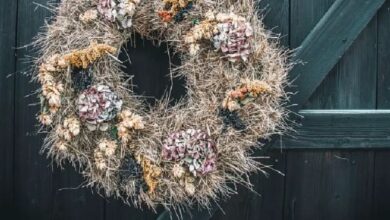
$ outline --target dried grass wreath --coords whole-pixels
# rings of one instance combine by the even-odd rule
[[[56,15],[35,43],[41,53],[36,61],[37,73],[33,77],[40,82],[41,111],[38,117],[44,131],[48,133],[43,149],[59,164],[68,161],[80,170],[85,177],[88,186],[94,186],[106,195],[118,197],[139,207],[144,204],[153,209],[158,205],[163,205],[166,209],[177,211],[196,204],[207,208],[211,202],[235,192],[235,184],[242,184],[250,188],[249,172],[262,171],[267,167],[250,154],[260,146],[259,139],[266,139],[275,134],[280,134],[286,130],[286,108],[287,95],[284,89],[287,84],[287,73],[291,65],[287,62],[288,52],[279,48],[276,37],[264,29],[253,0],[70,0],[64,0],[58,5],[52,5]],[[133,39],[135,33],[157,42],[167,42],[181,59],[181,65],[172,70],[172,75],[186,77],[187,95],[171,107],[167,98],[161,100],[148,110],[144,103],[144,98],[134,94],[132,80],[122,69],[118,55],[122,46]]]

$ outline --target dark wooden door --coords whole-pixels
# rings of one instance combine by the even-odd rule
[[[390,194],[390,130],[390,113],[385,109],[390,109],[390,0],[264,0],[259,3],[264,9],[266,25],[282,35],[282,43],[289,48],[298,48],[298,58],[307,63],[294,69],[291,76],[299,76],[296,82],[299,92],[292,101],[300,104],[296,110],[305,117],[294,139],[286,137],[259,153],[271,156],[268,162],[286,175],[271,172],[268,178],[261,174],[251,176],[259,196],[240,187],[238,194],[222,204],[223,211],[217,211],[212,219],[314,220],[319,219],[333,220],[378,219],[390,219],[390,211],[387,207]],[[30,65],[25,58],[34,54],[31,49],[22,47],[31,42],[50,12],[37,4],[47,5],[47,0],[1,0],[0,5],[0,199],[0,219],[79,219],[86,220],[155,219],[158,215],[147,210],[140,211],[111,199],[104,199],[90,190],[78,187],[83,179],[70,167],[66,166],[61,170],[39,153],[43,137],[36,134],[34,114],[38,109],[36,96],[30,94],[38,87],[29,83],[30,77],[22,74],[28,71]],[[153,96],[160,96],[165,88],[167,66],[162,49],[152,49],[147,43],[138,48],[133,55],[138,61],[135,68],[146,71],[139,78],[140,91]],[[150,59],[161,60],[159,66],[150,69],[147,64]]]

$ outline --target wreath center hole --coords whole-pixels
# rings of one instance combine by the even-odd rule
[[[171,77],[170,70],[176,66],[180,65],[180,60],[178,56],[174,56],[168,52],[168,48],[166,43],[157,46],[151,41],[142,39],[138,35],[136,38],[129,41],[122,48],[119,58],[123,63],[123,71],[128,74],[129,77],[133,77],[132,80],[134,87],[134,92],[138,95],[145,96],[148,104],[154,104],[165,95],[170,93],[170,102],[174,104],[185,95],[186,91],[185,86],[185,78]]]

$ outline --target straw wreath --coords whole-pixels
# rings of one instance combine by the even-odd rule
[[[251,155],[254,149],[261,147],[259,140],[268,139],[272,135],[287,131],[286,120],[287,111],[284,107],[288,97],[284,89],[288,85],[287,74],[291,66],[288,60],[288,51],[280,49],[277,38],[264,28],[253,0],[63,0],[60,4],[52,6],[56,16],[47,24],[35,44],[41,51],[36,61],[37,70],[33,77],[41,84],[40,94],[41,108],[38,118],[47,134],[43,150],[59,164],[69,162],[79,169],[86,179],[87,185],[95,187],[106,196],[113,196],[139,207],[145,204],[152,209],[161,204],[167,209],[177,211],[196,205],[207,207],[213,202],[234,193],[236,183],[252,188],[249,178],[250,172],[263,171],[267,167]],[[145,99],[134,93],[131,76],[123,71],[122,62],[118,57],[123,45],[134,40],[135,34],[157,43],[166,42],[181,59],[181,65],[172,69],[171,75],[185,78],[187,94],[172,107],[166,97],[147,109]]]

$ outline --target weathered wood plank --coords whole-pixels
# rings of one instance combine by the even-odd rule
[[[81,188],[80,186],[84,181],[83,177],[78,173],[75,170],[71,165],[67,165],[63,169],[55,168],[52,175],[53,201],[53,206],[51,211],[52,215],[51,219],[56,220],[69,220],[73,219],[90,220],[104,220],[105,206],[104,200],[97,192],[90,188]]]
[[[33,54],[30,50],[24,49],[18,49],[16,84],[15,127],[15,134],[18,138],[15,141],[15,169],[14,173],[15,199],[15,219],[50,219],[52,207],[52,178],[51,171],[46,160],[42,156],[38,154],[42,141],[42,136],[36,136],[36,122],[34,115],[39,110],[38,106],[31,107],[30,104],[37,102],[36,96],[25,97],[31,94],[38,86],[29,84],[29,76],[24,75],[25,71],[28,71],[29,66],[26,62],[26,57]],[[43,23],[44,18],[50,14],[43,10],[34,11],[35,5],[30,0],[18,0],[18,11],[17,44],[19,48],[30,43],[36,34],[38,29]],[[45,4],[46,0],[39,0],[37,3]]]
[[[287,151],[286,180],[285,214],[284,219],[371,219],[374,156],[373,152],[367,152],[324,150],[311,150]],[[374,102],[368,100],[376,89],[375,83],[368,83],[366,90],[371,91],[369,95],[360,95],[361,90],[358,86],[367,77],[371,77],[368,82],[372,82],[375,78],[376,56],[366,62],[366,53],[373,54],[376,50],[367,45],[376,45],[376,23],[372,22],[369,26],[367,32],[360,35],[358,40],[350,48],[337,66],[332,72],[327,81],[323,82],[323,90],[318,90],[311,99],[310,108],[328,108],[332,109],[343,108],[375,108]],[[291,17],[291,35],[300,35],[300,30],[294,27],[299,24],[293,20],[303,17],[307,14],[317,17],[322,6],[316,4],[311,8],[309,3],[314,1],[292,0],[302,5],[309,4],[308,8],[298,9],[301,13],[295,13],[296,17]],[[335,55],[324,54],[320,51],[312,50],[325,60],[334,58],[337,60],[341,57],[329,57]],[[370,67],[360,68],[355,68],[358,62],[365,62]],[[301,19],[301,26],[305,26],[305,22],[312,23],[311,21]],[[317,140],[310,144],[314,147],[322,141]],[[337,14],[332,19],[336,20],[344,15]],[[337,100],[350,99],[349,104]],[[320,46],[327,47],[319,42],[313,41]],[[329,94],[323,91],[332,91],[332,98]],[[337,84],[345,86],[337,89]],[[302,81],[302,83],[309,84],[312,82]],[[349,77],[357,77],[357,80],[353,80]],[[347,29],[348,26],[339,26]],[[326,35],[328,33],[324,32],[320,34]],[[340,34],[333,32],[334,36]],[[352,84],[351,81],[358,84]],[[371,71],[367,73],[367,69]],[[363,51],[368,48],[368,51]],[[332,65],[326,73],[330,70]],[[305,127],[307,123],[302,126]]]
[[[375,89],[377,81],[376,75],[377,69],[377,48],[376,44],[377,38],[376,30],[377,28],[376,17],[374,17],[365,29],[360,34],[353,44],[344,54],[342,58],[339,62],[326,77],[324,80],[311,96],[311,97],[304,107],[310,109],[330,109],[335,108],[350,109],[357,108],[355,105],[358,101],[360,103],[359,108],[364,109],[369,109],[376,105],[376,91]]]
[[[387,1],[378,13],[378,86],[377,109],[390,109],[390,66],[389,62],[390,58],[390,1]],[[373,214],[372,219],[383,220],[390,219],[390,211],[388,208],[390,193],[390,173],[388,169],[390,166],[390,152],[388,149],[385,151],[375,151],[375,173],[374,186],[373,209]],[[387,146],[390,146],[389,142]]]
[[[13,203],[13,166],[14,134],[14,91],[15,75],[14,77],[16,54],[15,50],[16,44],[16,32],[17,0],[4,0],[0,2],[0,86],[0,141],[1,139],[0,155],[0,210],[4,218],[11,218]]]
[[[333,151],[306,151],[303,153],[300,151],[289,151],[287,161],[287,166],[288,172],[286,178],[286,211],[285,220],[298,219],[320,219],[343,220],[349,219],[358,220],[374,219],[370,217],[371,211],[372,197],[373,177],[372,173],[374,161],[373,153],[364,151],[357,152]]]
[[[390,111],[385,111],[369,110],[365,111],[343,110],[303,110],[299,112],[304,118],[302,122],[303,127],[297,128],[297,133],[293,135],[294,137],[283,139],[283,144],[286,149],[356,149],[389,148],[390,138]]]
[[[303,105],[329,72],[339,60],[345,52],[376,13],[385,0],[358,0],[354,1],[344,0],[337,0],[305,39],[296,53],[296,59],[306,63],[303,65],[296,65],[290,73],[291,78],[298,78],[294,83],[297,87],[299,93],[292,97],[291,102],[298,104],[297,109],[299,109],[299,105]]]

